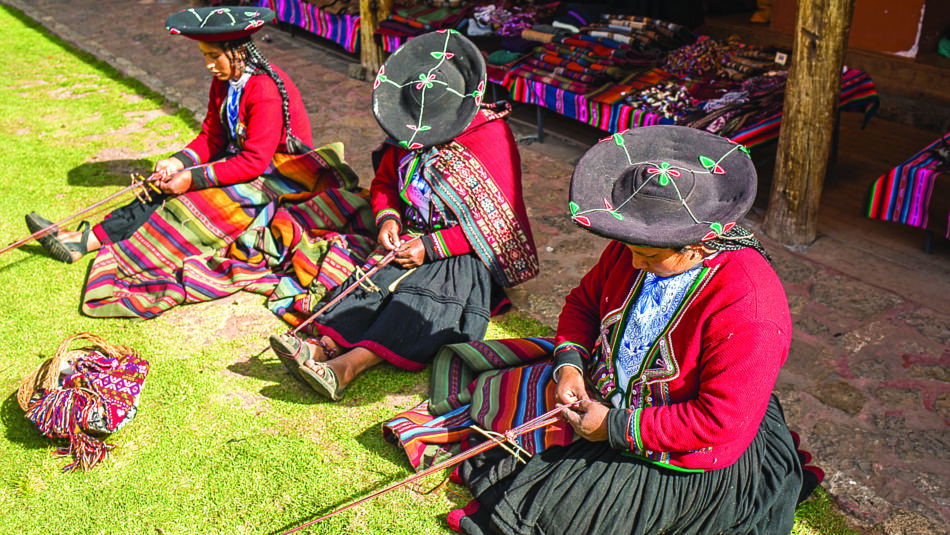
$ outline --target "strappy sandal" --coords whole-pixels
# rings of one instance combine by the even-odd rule
[[[50,231],[37,239],[42,246],[48,250],[50,241],[55,238],[60,229],[52,222],[44,218],[34,211],[25,216],[25,221],[31,235],[48,228],[53,227]]]
[[[303,377],[298,370],[303,363],[311,359],[311,354],[309,346],[300,339],[294,335],[289,333],[285,333],[277,335],[270,335],[269,342],[271,348],[288,371],[299,380],[304,381]]]
[[[295,335],[287,333],[276,335],[271,335],[269,341],[271,348],[290,373],[300,380],[304,380],[299,371],[300,367],[307,361],[312,359],[313,355],[309,345]],[[336,350],[329,347],[327,343],[322,339],[310,339],[321,347],[327,360],[336,356]]]
[[[70,252],[75,251],[82,256],[88,252],[87,245],[91,229],[91,224],[87,221],[82,221],[77,228],[77,232],[82,232],[79,242],[64,242],[58,238],[58,229],[40,238],[40,242],[51,255],[55,259],[65,263],[70,264],[75,261]],[[52,223],[33,212],[26,217],[28,228],[33,229],[32,233],[52,225]]]
[[[299,366],[299,371],[302,375],[304,380],[317,392],[333,401],[338,401],[342,399],[347,389],[347,386],[340,387],[338,378],[333,370],[326,364],[322,362],[314,362],[315,366],[322,372],[322,375],[309,367],[304,365]]]

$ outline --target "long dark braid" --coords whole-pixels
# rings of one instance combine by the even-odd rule
[[[289,103],[289,98],[283,81],[251,39],[248,37],[240,40],[226,41],[221,44],[222,48],[228,55],[232,63],[232,68],[238,67],[244,72],[248,72],[253,75],[256,70],[264,71],[274,82],[282,99],[283,131],[289,139],[291,133]]]
[[[771,265],[773,261],[760,242],[755,238],[754,233],[740,226],[734,226],[733,228],[714,239],[702,242],[705,247],[719,251],[733,251],[748,247],[752,248],[759,252]]]

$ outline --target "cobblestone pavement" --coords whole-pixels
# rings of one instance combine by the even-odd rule
[[[823,485],[860,524],[891,534],[946,533],[950,520],[950,306],[947,299],[949,264],[946,256],[930,260],[924,272],[872,255],[861,256],[826,236],[805,252],[792,252],[765,241],[776,259],[776,267],[788,293],[795,326],[792,352],[776,386],[791,427],[801,433],[804,445],[827,474]],[[72,46],[87,52],[199,116],[203,114],[209,79],[193,41],[168,36],[162,23],[168,14],[192,4],[182,0],[0,0],[38,22]],[[552,327],[565,294],[597,257],[604,242],[574,228],[564,214],[571,167],[586,147],[550,138],[547,142],[523,145],[525,195],[542,263],[542,275],[511,293],[518,308]],[[313,123],[315,144],[343,141],[350,163],[368,185],[371,175],[370,152],[383,137],[370,111],[371,84],[346,76],[353,57],[270,26],[257,35],[259,45],[266,57],[290,73],[302,93]],[[532,129],[516,124],[516,134],[528,140]],[[756,228],[756,217],[747,223]],[[846,271],[841,266],[860,266]]]

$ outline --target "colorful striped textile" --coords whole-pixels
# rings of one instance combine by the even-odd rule
[[[377,39],[379,39],[380,44],[384,51],[388,53],[393,53],[401,46],[408,41],[412,37],[406,36],[401,36],[381,34],[377,34]]]
[[[841,84],[842,90],[838,105],[839,109],[847,111],[863,111],[865,116],[865,124],[873,117],[880,105],[880,100],[870,76],[865,72],[854,69],[847,69],[843,75]],[[778,113],[735,133],[730,139],[745,146],[751,150],[760,148],[777,139],[779,134],[782,113]]]
[[[536,417],[555,407],[555,384],[551,379],[550,358],[553,352],[553,339],[545,337],[471,342],[444,346],[432,362],[431,399],[395,417],[383,425],[384,438],[404,448],[413,467],[418,470],[424,469],[463,449],[465,439],[473,430],[474,425],[485,431],[501,433]],[[518,445],[533,455],[551,446],[570,444],[575,438],[573,430],[565,421],[518,437]]]
[[[632,128],[657,124],[674,124],[671,120],[665,118],[660,115],[639,110],[627,105],[608,105],[590,100],[586,96],[518,76],[507,76],[503,84],[508,90],[512,99],[521,102],[542,106],[558,113],[612,133],[623,131]]]
[[[272,296],[272,307],[278,314],[293,316],[294,302],[340,284],[358,266],[374,244],[375,228],[367,196],[349,191],[342,186],[355,184],[355,176],[341,157],[342,145],[334,144],[316,149],[305,155],[274,160],[275,170],[250,182],[190,192],[168,200],[131,238],[105,246],[99,251],[91,267],[83,300],[83,312],[90,316],[152,318],[181,303],[207,301],[229,295],[242,289]],[[271,294],[284,279],[294,279],[278,297]]]
[[[354,14],[333,14],[321,9],[314,5],[303,0],[254,0],[253,5],[272,9],[275,13],[277,20],[300,27],[318,36],[335,42],[349,52],[354,53],[359,51],[359,39],[360,17]]]
[[[888,221],[896,222],[940,232],[946,237],[950,239],[950,214],[945,206],[950,200],[933,194],[936,186],[950,183],[950,162],[936,155],[936,149],[943,147],[950,147],[950,132],[903,163],[877,179],[870,187],[867,217]],[[943,207],[932,206],[932,201],[937,200]]]
[[[612,105],[598,101],[610,97],[599,90],[586,95],[573,92],[519,76],[517,72],[509,71],[500,84],[509,91],[510,98],[516,101],[541,106],[611,133],[617,133],[631,128],[659,124],[674,124],[672,120],[655,113],[637,109],[622,103]],[[848,68],[843,75],[839,108],[848,111],[864,111],[866,123],[879,108],[880,101],[872,80],[866,72]],[[731,139],[753,150],[777,140],[781,121],[781,112],[737,132]]]

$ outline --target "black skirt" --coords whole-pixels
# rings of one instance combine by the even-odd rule
[[[699,473],[680,472],[624,455],[606,442],[579,440],[568,446],[551,448],[535,456],[525,465],[516,465],[496,448],[462,464],[459,473],[482,506],[476,513],[462,518],[460,525],[469,534],[649,534],[786,534],[791,531],[802,479],[802,468],[777,398],[773,395],[759,431],[747,451],[731,467]]]
[[[393,264],[387,265],[371,277],[372,284],[363,284],[320,317],[315,328],[319,334],[329,336],[343,347],[364,347],[397,366],[413,371],[423,369],[443,345],[467,342],[484,338],[492,311],[505,296],[503,289],[495,282],[486,266],[474,255],[466,254],[426,263],[410,272]],[[359,277],[354,275],[339,287],[344,289]]]

